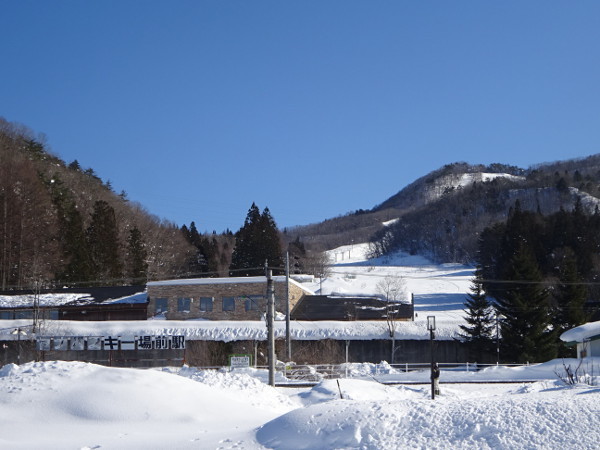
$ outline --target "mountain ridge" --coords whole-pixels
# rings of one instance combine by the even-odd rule
[[[296,227],[286,230],[287,236],[293,236],[320,250],[326,250],[355,242],[373,242],[374,256],[390,251],[388,243],[393,235],[402,234],[401,245],[393,248],[415,253],[419,252],[437,261],[472,262],[476,251],[477,237],[484,228],[506,219],[511,208],[518,199],[523,208],[545,214],[551,214],[562,209],[571,210],[579,201],[589,214],[593,213],[600,204],[600,153],[587,157],[534,165],[527,169],[504,164],[474,165],[463,162],[448,164],[417,179],[381,203],[368,210],[360,210],[315,224]]]

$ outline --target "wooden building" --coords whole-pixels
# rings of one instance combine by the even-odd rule
[[[94,321],[117,320],[145,320],[147,316],[147,295],[145,291],[145,286],[118,286],[114,287],[99,287],[54,289],[10,291],[0,291],[0,320],[23,319],[31,319],[36,318],[48,320],[71,320]]]

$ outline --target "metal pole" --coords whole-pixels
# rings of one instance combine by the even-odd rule
[[[345,344],[345,377],[348,378],[348,372],[349,354],[349,349],[350,341],[348,340],[346,340]]]
[[[17,330],[18,342],[18,346],[17,361],[17,365],[19,365],[20,367],[21,357],[21,346],[20,342],[21,330],[19,327]]]
[[[290,322],[290,292],[289,285],[290,279],[289,256],[289,252],[286,252],[286,264],[285,268],[286,274],[286,334],[287,361],[292,361],[291,337]]]
[[[434,346],[433,342],[434,338],[434,332],[431,328],[430,331],[430,337],[431,359],[431,399],[435,399],[434,375],[433,370],[434,372]]]
[[[267,270],[267,299],[268,303],[267,314],[268,344],[268,356],[269,378],[269,385],[274,386],[275,384],[275,348],[274,325],[275,305],[274,307],[275,300],[273,282],[271,270]]]
[[[495,315],[496,321],[496,345],[497,361],[497,365],[499,365],[500,348],[499,341],[499,319],[497,311]]]

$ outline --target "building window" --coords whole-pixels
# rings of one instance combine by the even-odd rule
[[[223,311],[234,311],[235,309],[235,301],[234,297],[223,297]]]
[[[16,311],[15,314],[15,319],[33,319],[33,310],[23,310],[19,311]]]
[[[199,308],[200,306],[200,311],[205,312],[209,312],[213,311],[213,298],[211,297],[201,297],[200,299],[200,303]]]
[[[166,298],[156,298],[155,301],[155,315],[160,315],[158,314],[166,313],[168,310],[168,299]]]
[[[245,303],[245,310],[248,311],[260,311],[261,300],[262,301],[264,297],[260,295],[253,295],[249,296],[246,296]]]
[[[58,320],[59,318],[59,314],[58,310],[48,310],[48,312],[47,312],[49,320]]]
[[[178,298],[178,312],[189,313],[191,310],[191,298]]]
[[[0,311],[0,319],[3,320],[12,320],[14,316],[13,311]]]

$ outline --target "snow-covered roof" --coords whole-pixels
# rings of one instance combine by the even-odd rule
[[[99,303],[90,293],[44,293],[38,295],[38,303],[40,307],[47,308],[69,305],[82,305],[95,303]],[[18,295],[0,295],[0,308],[33,308],[35,297],[33,294],[22,294]],[[147,299],[147,292],[140,292],[135,294],[107,300],[100,302],[103,304],[113,304],[117,303],[134,304],[146,303]]]
[[[593,340],[600,339],[600,321],[587,323],[564,332],[560,337],[561,340],[565,342],[582,342],[585,340]]]
[[[221,341],[226,342],[246,340],[267,340],[267,329],[264,321],[212,321],[199,319],[183,321],[167,320],[125,321],[45,321],[44,325],[47,329],[40,331],[41,335],[52,335],[57,332],[62,336],[101,336],[182,335],[191,340]],[[320,340],[324,339],[345,340],[369,340],[390,339],[386,321],[291,321],[292,340]],[[430,338],[426,320],[418,320],[413,322],[397,322],[395,339],[426,340]],[[16,338],[9,333],[16,328],[31,325],[31,321],[24,320],[0,320],[0,340],[11,340]],[[436,340],[450,340],[457,337],[457,324],[438,324],[436,331]],[[285,338],[285,321],[276,321],[275,326],[275,338]],[[55,332],[52,327],[58,327]]]
[[[172,279],[168,280],[153,281],[147,283],[147,287],[172,286],[203,285],[226,284],[237,284],[242,283],[246,284],[255,283],[267,284],[267,276],[254,276],[252,277],[233,277],[211,278]],[[284,283],[286,280],[286,276],[273,276],[272,278],[274,282]],[[310,290],[290,277],[290,283],[296,285],[304,290],[312,293]]]
[[[39,307],[49,307],[60,306],[80,300],[84,298],[89,298],[90,294],[84,293],[67,293],[63,294],[40,294],[38,297]],[[30,295],[0,295],[0,308],[31,308],[34,304],[34,294]]]
[[[265,276],[254,276],[252,277],[234,277],[212,278],[203,278],[175,279],[147,282],[147,286],[162,286],[185,285],[219,284],[251,283],[266,283],[267,279]],[[285,282],[286,276],[273,276],[272,279],[277,282]]]

